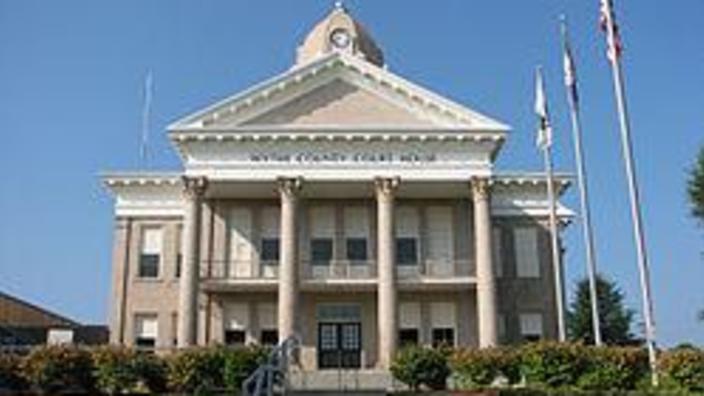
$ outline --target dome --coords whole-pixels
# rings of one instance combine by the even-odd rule
[[[364,59],[369,62],[378,66],[384,66],[383,53],[362,25],[351,17],[345,8],[338,2],[332,12],[312,29],[298,49],[296,66],[306,64],[334,51],[345,52]]]

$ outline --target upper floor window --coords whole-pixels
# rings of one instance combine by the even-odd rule
[[[279,255],[280,243],[278,238],[265,238],[261,240],[261,249],[260,260],[268,264],[278,264],[279,260]]]
[[[326,238],[316,238],[311,241],[311,261],[312,265],[329,265],[332,260],[333,254],[333,243],[332,239]]]
[[[346,241],[346,254],[347,260],[353,263],[362,263],[368,261],[367,242],[366,238],[348,238]]]
[[[417,240],[414,238],[396,238],[396,261],[397,265],[418,265],[418,257]]]
[[[157,278],[159,274],[160,261],[162,253],[163,233],[162,228],[143,228],[142,230],[141,249],[139,261],[138,276],[144,278]]]
[[[516,257],[516,272],[518,277],[525,278],[540,278],[540,270],[538,248],[538,240],[537,229],[533,227],[514,228],[515,253]]]

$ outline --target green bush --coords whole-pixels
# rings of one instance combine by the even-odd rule
[[[266,355],[266,350],[261,347],[253,347],[229,348],[222,347],[210,348],[196,348],[180,351],[168,357],[168,382],[171,389],[178,392],[193,393],[201,393],[216,390],[222,390],[239,391],[242,382],[258,367]]]
[[[648,373],[648,359],[646,351],[638,348],[626,347],[616,347],[600,348],[590,347],[585,349],[584,370],[577,380],[577,387],[584,390],[627,390],[636,389],[637,385]]]
[[[90,354],[87,350],[71,346],[44,346],[33,349],[24,360],[23,365],[24,376],[29,380],[30,384],[39,391],[46,393],[71,392],[91,392],[94,388],[93,366]]]
[[[471,349],[458,349],[451,356],[449,362],[455,386],[464,389],[482,388],[491,385],[498,377],[504,377],[510,385],[520,380],[520,371],[518,355],[514,350],[507,348]]]
[[[168,382],[171,389],[177,392],[191,393],[224,388],[223,375],[222,367],[224,362],[222,350],[219,348],[194,348],[180,351],[179,351],[168,357]]]
[[[9,391],[21,391],[26,389],[28,385],[26,380],[22,374],[22,361],[21,357],[15,354],[7,353],[0,353],[0,391],[4,390]]]
[[[236,392],[240,390],[243,382],[264,362],[268,354],[268,348],[252,346],[252,347],[233,349],[228,349],[223,351],[224,356],[223,375],[223,380],[225,387],[228,391],[234,391]]]
[[[104,393],[110,394],[131,393],[157,393],[166,391],[166,368],[162,360],[154,355],[140,352],[127,348],[110,346],[95,349],[92,354],[97,389]]]
[[[662,382],[664,386],[685,391],[689,391],[704,392],[704,350],[693,348],[682,348],[669,351],[662,354],[659,363],[660,372],[662,373]]]
[[[391,367],[391,372],[394,377],[414,390],[420,390],[422,386],[435,390],[444,389],[450,372],[448,361],[449,350],[442,349],[428,348],[416,346],[410,346],[404,348],[396,355]]]
[[[587,348],[580,344],[576,344],[549,342],[527,344],[519,349],[521,373],[529,384],[544,386],[550,388],[555,388],[575,386],[580,375],[585,370]]]

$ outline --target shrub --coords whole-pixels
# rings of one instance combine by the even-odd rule
[[[166,370],[162,360],[151,354],[142,353],[131,349],[119,347],[102,347],[94,350],[92,356],[95,369],[96,387],[101,391],[108,394],[131,393],[141,392],[158,393],[166,390]]]
[[[190,393],[199,393],[206,390],[213,389],[219,389],[224,387],[223,376],[223,354],[220,348],[194,348],[180,351],[168,357],[168,381],[170,388],[177,392]]]
[[[42,346],[32,350],[23,363],[23,371],[25,376],[34,387],[45,393],[70,392],[91,392],[94,388],[93,368],[90,353],[83,349],[71,346]]]
[[[21,370],[21,365],[22,361],[21,357],[15,354],[5,353],[0,353],[0,391],[4,390],[9,391],[21,391],[26,389],[28,385],[27,382],[23,376]]]
[[[452,371],[455,384],[459,389],[469,389],[486,387],[492,384],[497,378],[504,377],[510,383],[515,383],[519,381],[520,377],[518,355],[512,350],[508,348],[492,348],[488,349],[460,349],[455,351],[450,358],[450,367]]]
[[[626,390],[635,389],[638,383],[648,373],[648,363],[647,354],[643,349],[628,347],[617,347],[599,348],[592,347],[583,349],[586,353],[584,361],[584,370],[577,381],[577,385],[580,389],[589,390]]]
[[[587,348],[579,344],[573,344],[550,342],[542,342],[538,343],[527,344],[519,349],[521,373],[529,384],[534,384],[554,388],[574,386],[585,367],[585,356]]]
[[[444,349],[427,348],[416,346],[409,346],[401,350],[397,355],[392,363],[391,372],[395,378],[417,391],[423,386],[435,390],[444,389],[450,372],[448,360],[449,351]]]
[[[223,380],[226,390],[238,392],[240,390],[243,382],[264,362],[268,354],[268,349],[260,347],[252,346],[252,347],[224,350]]]
[[[704,392],[704,351],[693,348],[683,348],[666,352],[662,355],[659,363],[662,376],[663,385],[680,390],[691,391]]]

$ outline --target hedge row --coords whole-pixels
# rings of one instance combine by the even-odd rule
[[[485,349],[438,349],[415,347],[405,348],[398,353],[392,367],[392,373],[396,379],[406,384],[413,389],[439,389],[449,383],[451,388],[461,390],[472,390],[492,388],[508,388],[513,386],[574,392],[581,391],[614,391],[641,390],[649,388],[650,378],[647,352],[641,349],[629,347],[594,347],[577,344],[544,342],[527,344],[514,348],[505,347]],[[661,381],[661,388],[677,392],[704,392],[704,349],[686,348],[661,352],[659,356],[659,370]]]
[[[162,356],[122,347],[107,346],[92,349],[64,346],[47,346],[33,349],[28,355],[0,354],[0,390],[19,391],[34,391],[47,394],[62,393],[100,393],[109,395],[131,393],[200,393],[207,390],[239,391],[243,380],[261,364],[266,356],[266,350],[258,347],[228,348],[221,347],[188,349]]]

